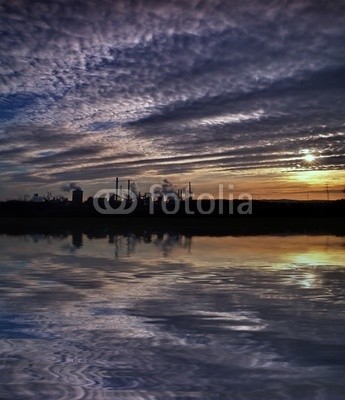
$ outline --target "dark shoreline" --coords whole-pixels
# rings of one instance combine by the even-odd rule
[[[345,236],[345,218],[304,218],[300,217],[296,218],[264,218],[251,216],[250,218],[234,217],[195,217],[191,218],[174,216],[167,217],[155,216],[130,218],[126,216],[116,216],[111,218],[97,217],[77,217],[73,218],[55,217],[0,217],[0,234],[16,235],[31,234],[40,234],[56,236],[62,236],[81,233],[94,237],[110,234],[136,234],[140,236],[144,236],[149,233],[165,234],[164,233],[193,236],[193,235],[210,236],[241,235],[245,236],[260,235],[330,235]]]
[[[71,202],[62,203],[46,202],[41,203],[27,202],[10,202],[0,203],[0,233],[16,234],[39,233],[55,235],[75,233],[83,233],[91,235],[135,233],[142,236],[148,233],[194,235],[218,236],[223,235],[257,235],[320,234],[345,235],[345,200],[331,201],[252,201],[251,213],[244,214],[235,211],[240,209],[241,201],[216,201],[212,214],[200,214],[200,206],[206,211],[210,206],[209,202],[205,201],[201,203],[192,200],[187,203],[183,201],[175,214],[164,212],[163,205],[158,202],[154,203],[153,214],[147,205],[139,204],[135,210],[128,214],[100,214],[89,201],[78,205]],[[173,208],[174,204],[167,203],[167,207]],[[192,212],[186,213],[186,206]],[[234,214],[228,210],[235,210]]]

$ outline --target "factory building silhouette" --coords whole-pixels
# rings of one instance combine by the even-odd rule
[[[73,205],[77,205],[76,206],[84,204],[83,203],[83,191],[79,188],[78,188],[72,191],[72,201]]]

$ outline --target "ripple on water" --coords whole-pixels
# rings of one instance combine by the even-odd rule
[[[83,248],[69,254],[70,247],[55,247],[55,241],[40,247],[39,242],[24,251],[12,237],[13,245],[3,247],[8,253],[4,258],[11,266],[0,271],[2,279],[1,304],[4,310],[0,317],[0,398],[8,400],[45,398],[50,400],[85,399],[216,400],[220,399],[329,400],[339,400],[343,397],[344,353],[344,269],[340,264],[317,266],[294,263],[283,254],[267,261],[259,246],[255,245],[258,254],[248,254],[247,241],[243,239],[242,250],[237,248],[241,243],[241,238],[212,238],[217,245],[216,250],[208,245],[206,239],[194,238],[191,251],[180,248],[178,257],[168,259],[157,246],[154,251],[146,242],[138,243],[135,250],[127,255],[125,262],[121,257],[110,259],[102,253],[111,244],[107,241],[85,241]],[[266,243],[265,252],[270,251],[270,246]],[[288,251],[297,244],[296,238]],[[264,239],[256,238],[261,244]]]

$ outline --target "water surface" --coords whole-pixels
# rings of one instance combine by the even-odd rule
[[[266,236],[190,237],[174,234],[85,235],[77,232],[70,236],[52,236],[38,235],[0,236],[0,350],[0,399],[242,399],[338,400],[343,398],[345,365],[345,320],[344,307],[345,265],[344,238],[332,236]]]

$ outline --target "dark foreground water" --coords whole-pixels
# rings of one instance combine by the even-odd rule
[[[344,238],[328,236],[189,237],[175,235],[101,235],[97,238],[75,234],[67,237],[25,236],[0,236],[0,351],[0,399],[185,399],[342,400],[345,392],[345,255]]]

